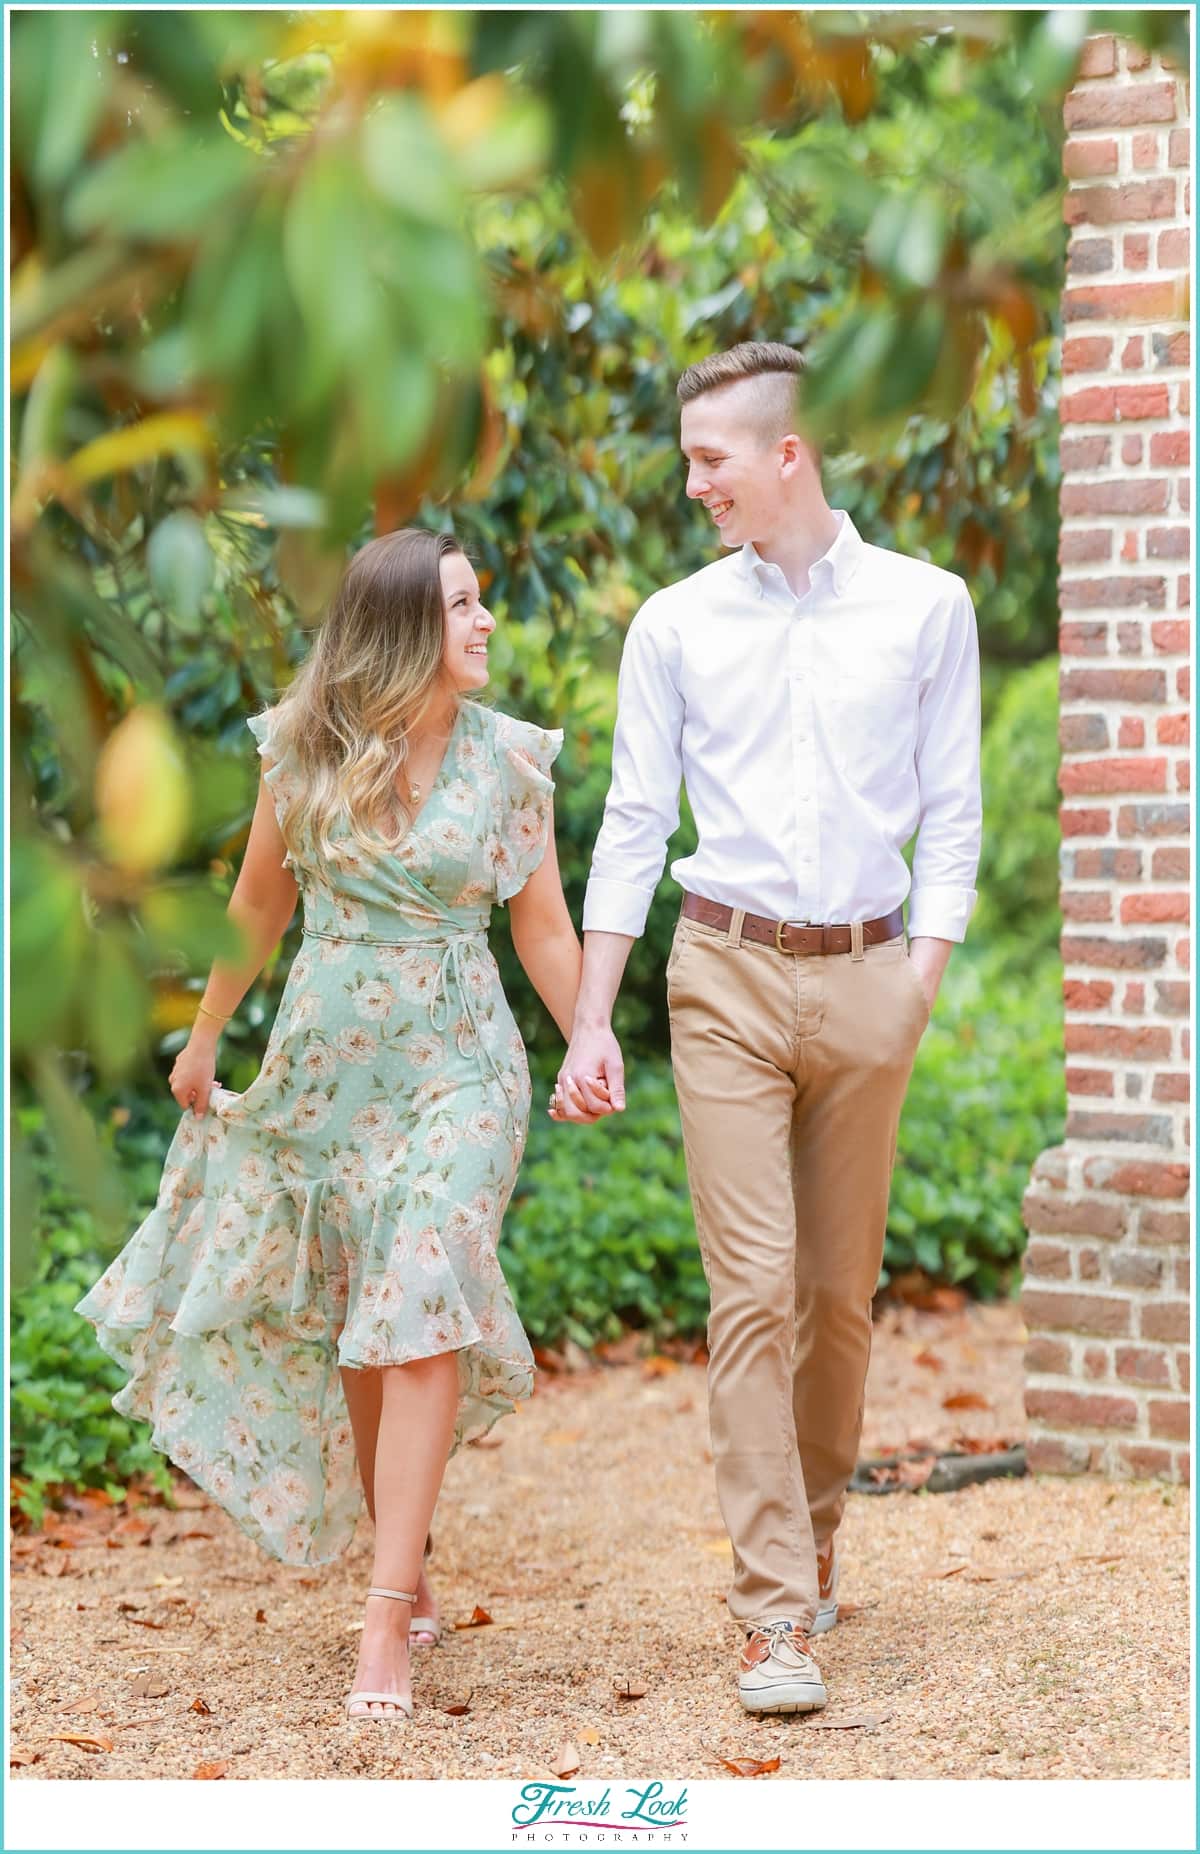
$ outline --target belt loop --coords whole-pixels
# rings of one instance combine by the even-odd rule
[[[856,961],[862,961],[864,957],[863,923],[859,920],[850,922],[851,942],[851,960]]]
[[[745,917],[745,910],[737,908],[732,908],[730,922],[726,935],[726,944],[735,949],[740,948],[742,939],[742,930]]]

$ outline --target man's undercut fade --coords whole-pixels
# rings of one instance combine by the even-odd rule
[[[802,353],[784,344],[772,342],[745,342],[687,367],[677,383],[677,398],[685,405],[707,394],[738,386],[747,389],[738,396],[759,439],[765,443],[773,443],[792,432],[803,435],[799,427],[798,384],[806,364]]]

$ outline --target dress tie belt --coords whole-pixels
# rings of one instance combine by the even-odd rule
[[[452,935],[395,940],[331,934],[304,926],[304,936],[353,945],[410,947],[414,952],[443,948],[429,1001],[430,1024],[436,1030],[445,1031],[449,1024],[448,982],[452,976],[457,985],[465,1016],[475,1043],[475,1051],[486,1081],[489,1068],[500,1086],[509,1123],[515,1126],[515,1116],[503,1073],[482,1034],[471,992],[464,975],[462,953],[468,947],[488,946],[484,930]],[[467,1054],[460,1032],[456,1039],[460,1054]]]

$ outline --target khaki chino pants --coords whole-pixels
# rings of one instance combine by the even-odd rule
[[[871,1335],[871,1303],[880,1270],[898,1125],[912,1063],[930,1012],[903,937],[843,955],[793,956],[741,938],[737,913],[727,931],[680,918],[666,971],[673,1061],[697,1231],[711,1298],[708,1383],[711,1436],[719,1504],[733,1548],[734,1574],[727,1609],[740,1624],[790,1619],[807,1630],[818,1606],[817,1550],[825,1547],[840,1521],[859,1446]]]

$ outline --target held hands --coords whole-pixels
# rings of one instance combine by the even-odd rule
[[[198,1118],[207,1112],[210,1093],[214,1084],[217,1046],[216,1038],[201,1030],[194,1029],[188,1042],[177,1057],[169,1077],[169,1089],[182,1110],[190,1107]]]
[[[549,1114],[553,1120],[589,1124],[625,1108],[624,1067],[619,1045],[610,1028],[577,1031],[572,1038],[549,1103]]]

